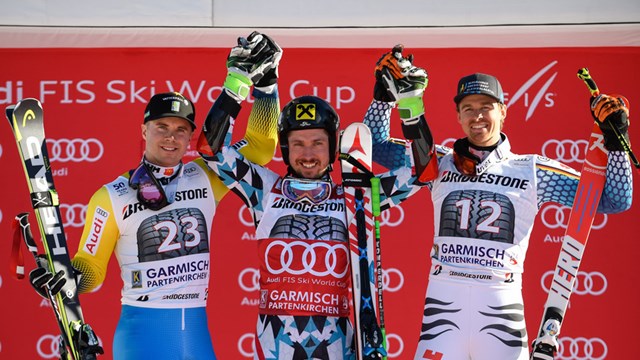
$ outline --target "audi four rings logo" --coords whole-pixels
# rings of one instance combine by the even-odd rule
[[[294,275],[310,274],[316,276],[322,277],[330,275],[336,278],[343,278],[347,273],[349,269],[347,260],[341,264],[339,262],[339,252],[343,252],[343,258],[347,259],[349,255],[349,251],[345,244],[336,244],[332,245],[325,242],[318,242],[308,243],[301,241],[286,242],[277,240],[270,243],[265,250],[265,260],[266,266],[269,272],[277,275],[285,272]],[[297,258],[293,253],[301,250],[302,252],[300,268],[294,268],[293,260]],[[279,261],[277,265],[278,268],[274,268],[268,260],[275,257],[279,251]],[[317,258],[317,252],[322,249],[327,250],[323,258]]]
[[[60,336],[58,335],[45,334],[38,339],[37,346],[37,351],[40,357],[47,359],[52,359],[59,358],[60,355],[59,350],[59,340]]]
[[[568,224],[571,208],[562,205],[552,204],[548,204],[543,208],[541,215],[541,219],[543,223],[547,228],[552,229],[561,228],[566,229]],[[608,218],[606,214],[597,214],[592,228],[596,230],[601,229],[606,225]]]
[[[245,333],[238,339],[237,346],[239,352],[243,357],[248,358],[254,358],[255,352],[255,335],[251,333]],[[393,358],[398,357],[403,354],[404,348],[404,343],[402,338],[396,334],[390,333],[386,335],[387,339],[387,353],[389,358]]]
[[[83,204],[60,204],[61,215],[64,227],[83,227],[85,223],[85,219],[88,206]]]
[[[66,162],[82,162],[80,161],[94,162],[98,161],[102,156],[104,152],[103,144],[97,138],[81,139],[77,138],[73,139],[60,138],[62,139],[48,139],[47,142],[51,147],[51,152],[50,157],[51,161]]]
[[[598,296],[603,294],[607,290],[608,284],[607,278],[603,273],[596,271],[591,272],[580,271],[579,270],[574,284],[573,293],[579,295],[589,295]],[[549,285],[553,279],[554,271],[546,271],[541,279],[541,285],[544,291],[548,293],[549,291]]]
[[[383,288],[385,292],[397,292],[403,287],[404,283],[404,276],[402,272],[398,269],[394,268],[389,268],[387,269],[383,269],[383,276],[382,278]]]
[[[450,147],[448,148],[453,148],[453,146],[456,140],[456,138],[447,138],[443,142],[439,143],[443,146]]]
[[[239,353],[244,357],[249,358],[254,358],[255,350],[255,335],[251,333],[244,333],[239,339],[237,344]]]
[[[259,274],[259,270],[254,268],[244,268],[240,273],[238,277],[238,283],[241,289],[246,292],[259,291],[259,280],[260,276]]]
[[[380,225],[383,226],[396,227],[400,225],[404,220],[405,215],[404,211],[402,207],[398,205],[380,213]]]
[[[387,349],[388,357],[393,358],[398,357],[403,354],[404,348],[404,344],[403,340],[400,336],[396,334],[391,333],[386,335],[387,343]],[[397,347],[395,344],[397,341]]]
[[[572,162],[583,163],[588,144],[588,140],[571,140],[567,139],[561,140],[552,139],[547,141],[543,144],[542,151],[542,155],[548,158],[554,159],[564,163],[568,163]]]
[[[605,341],[599,338],[590,338],[580,337],[574,338],[566,337],[562,337],[558,339],[559,346],[558,349],[558,359],[583,360],[602,360],[606,358],[608,353],[608,348]]]
[[[246,205],[242,205],[239,209],[238,216],[239,220],[244,226],[253,228],[255,226],[254,225],[251,214],[247,206]]]
[[[383,287],[385,292],[397,292],[401,290],[404,284],[404,275],[399,269],[393,268],[386,269],[383,269],[383,279],[382,277]],[[239,274],[238,279],[238,283],[241,289],[246,292],[259,291],[259,279],[260,277],[259,270],[255,268],[244,268]]]

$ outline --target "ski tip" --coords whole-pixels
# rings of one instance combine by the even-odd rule
[[[15,105],[10,105],[5,108],[5,114],[8,120],[11,121],[12,121],[13,114],[14,108],[15,110]]]

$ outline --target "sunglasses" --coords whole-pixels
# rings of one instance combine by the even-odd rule
[[[129,186],[135,190],[137,190],[137,197],[138,201],[148,208],[155,211],[161,209],[170,203],[162,186],[143,161],[132,173],[129,180]]]
[[[331,194],[331,183],[327,181],[317,180],[311,180],[292,178],[288,177],[283,179],[281,188],[283,195],[293,202],[308,201],[309,203],[316,204],[323,202],[329,198]]]

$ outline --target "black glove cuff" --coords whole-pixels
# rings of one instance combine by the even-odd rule
[[[621,140],[616,135],[614,131],[610,129],[601,129],[603,133],[604,141],[605,148],[610,151],[627,151],[628,149],[623,145]],[[631,146],[628,133],[626,129],[620,132],[620,135],[624,140],[629,147]]]

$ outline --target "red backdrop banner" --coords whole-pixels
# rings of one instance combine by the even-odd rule
[[[225,62],[228,49],[212,48],[114,48],[106,49],[0,49],[0,105],[4,107],[28,96],[42,100],[50,156],[71,253],[76,251],[89,198],[101,185],[139,164],[143,147],[140,126],[146,101],[157,92],[180,91],[196,103],[198,125],[221,90],[226,73]],[[501,80],[509,107],[505,128],[515,153],[538,153],[564,162],[577,169],[581,167],[592,121],[588,108],[589,91],[576,76],[578,68],[588,67],[602,92],[623,94],[631,101],[631,140],[640,141],[640,127],[632,121],[640,99],[639,88],[640,47],[616,48],[406,49],[415,55],[415,64],[427,69],[430,81],[424,97],[427,118],[438,142],[448,145],[463,134],[456,120],[453,98],[458,78],[470,73],[483,72],[495,75]],[[596,216],[562,332],[562,359],[633,359],[640,311],[634,304],[640,293],[635,278],[634,264],[640,251],[634,221],[639,217],[637,190],[631,210],[621,214]],[[215,219],[211,237],[212,275],[208,310],[214,347],[220,360],[253,358],[253,336],[257,312],[258,269],[254,228],[245,206],[232,194],[226,197]],[[382,215],[382,257],[385,289],[384,300],[390,359],[413,359],[422,317],[433,232],[432,208],[428,189],[424,189],[411,199]],[[374,63],[386,49],[286,49],[281,63],[279,89],[282,106],[293,97],[312,93],[329,101],[341,116],[342,126],[361,120],[372,98]],[[48,303],[36,295],[26,280],[18,281],[7,265],[0,267],[0,295],[4,324],[0,330],[0,359],[54,359],[57,353],[57,327]],[[570,210],[559,205],[548,204],[541,209],[532,235],[524,279],[524,295],[529,337],[535,337]],[[0,190],[0,252],[5,258],[0,263],[8,265],[11,248],[11,221],[18,212],[31,211],[28,190],[9,124],[0,127],[0,166],[4,170]],[[112,340],[120,309],[120,273],[114,257],[105,282],[98,291],[80,296],[86,321],[95,329],[107,353],[100,359],[111,359]],[[246,103],[237,120],[236,135],[241,137],[251,105]],[[394,111],[392,135],[401,136],[399,121]],[[278,157],[269,166],[278,171],[285,169]],[[27,258],[27,272],[34,267],[33,261]],[[190,159],[198,153],[189,151]],[[633,183],[638,186],[638,172]]]

